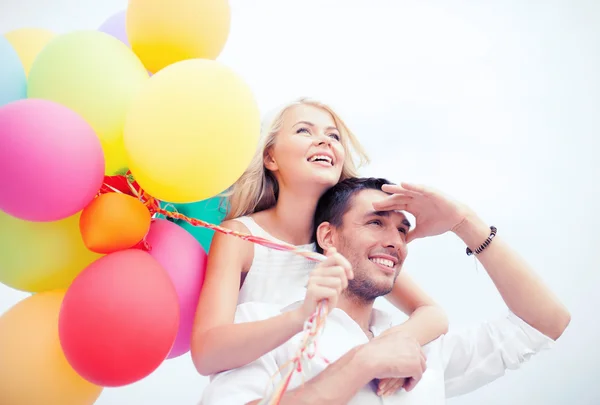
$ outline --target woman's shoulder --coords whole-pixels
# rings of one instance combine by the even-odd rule
[[[220,226],[234,231],[248,233],[250,230],[248,224],[248,222],[252,220],[249,216],[241,216],[243,217],[232,218],[225,220],[221,222]]]
[[[239,260],[242,272],[247,271],[253,261],[254,253],[253,244],[238,237],[222,232],[217,232],[214,234],[208,254],[210,256],[226,257],[230,260]],[[244,222],[239,220],[239,218],[223,220],[219,226],[228,230],[242,234],[247,234],[251,233],[248,227]]]

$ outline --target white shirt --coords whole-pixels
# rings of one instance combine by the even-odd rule
[[[275,250],[258,244],[253,244],[253,260],[238,295],[238,305],[250,302],[256,302],[276,304],[280,309],[300,300],[304,300],[306,293],[306,286],[308,282],[310,273],[316,266],[315,262],[291,252]],[[245,216],[235,219],[247,227],[252,235],[262,237],[277,242],[283,242],[271,235],[254,221],[253,217]],[[304,250],[315,251],[315,243],[297,246]]]
[[[446,398],[471,392],[503,376],[507,369],[516,369],[538,352],[551,347],[554,341],[533,328],[509,311],[507,316],[491,322],[485,322],[468,329],[452,331],[423,347],[427,360],[427,369],[417,386],[409,393],[402,389],[391,396],[383,398],[376,395],[376,389],[373,383],[361,388],[348,404],[355,405],[383,404],[388,405],[444,405]],[[279,347],[246,366],[215,375],[203,394],[201,405],[242,405],[264,397],[266,392],[271,392],[281,380],[280,368],[293,358],[299,346],[302,332]],[[325,328],[318,342],[319,353],[332,363],[353,348],[369,341],[359,325],[343,311],[336,308],[330,312]],[[248,303],[238,306],[235,323],[257,321],[274,316],[290,308],[280,310],[276,305],[263,303]],[[371,332],[376,336],[392,326],[391,317],[381,310],[374,309],[371,324]],[[309,367],[304,366],[305,382],[311,379],[327,368],[327,363],[318,354],[310,362]],[[291,390],[303,384],[302,376],[296,371],[287,390]]]

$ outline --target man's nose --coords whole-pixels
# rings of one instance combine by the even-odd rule
[[[405,243],[405,241],[397,230],[394,229],[387,232],[384,241],[384,247],[389,248],[397,250],[401,248]]]

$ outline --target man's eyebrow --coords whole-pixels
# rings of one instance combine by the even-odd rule
[[[370,211],[365,215],[365,219],[366,218],[374,216],[382,217],[386,217],[386,218],[390,216],[391,211]],[[405,217],[402,221],[402,225],[403,225],[410,229],[411,225],[411,224]]]

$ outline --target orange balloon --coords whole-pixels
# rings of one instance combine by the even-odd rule
[[[71,405],[91,405],[95,403],[104,389],[84,379],[70,366],[61,347],[58,330],[60,309],[65,293],[64,289],[34,294],[17,303],[0,317],[0,403],[14,405],[50,404]]]
[[[120,193],[107,193],[95,198],[82,212],[80,219],[80,229],[83,241],[87,248],[93,252],[106,254],[133,247],[139,243],[149,231],[152,216],[146,206],[134,197]]]

